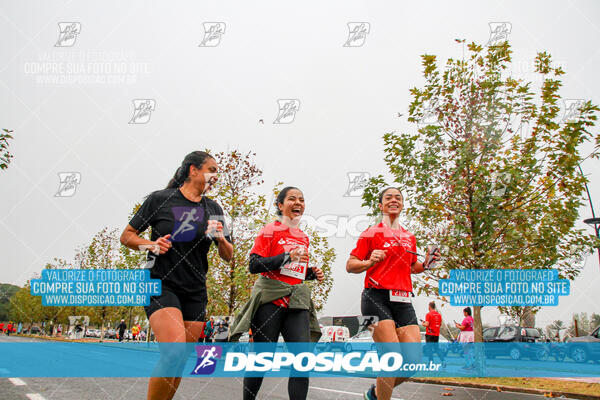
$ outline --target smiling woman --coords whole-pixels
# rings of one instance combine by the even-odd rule
[[[204,196],[217,180],[218,166],[214,158],[206,152],[196,151],[187,155],[165,189],[154,192],[149,195],[124,230],[121,237],[121,244],[133,249],[151,248],[156,253],[148,255],[154,262],[149,276],[162,281],[162,293],[158,296],[152,296],[150,303],[145,310],[158,342],[197,342],[203,330],[207,302],[206,275],[208,268],[207,254],[212,243],[217,244],[219,254],[226,262],[232,258],[233,247],[224,225],[223,210],[216,202]],[[186,358],[185,352],[173,354],[172,347],[165,352],[161,346],[161,356],[148,386],[148,399],[169,399],[173,397],[182,378],[172,376],[173,371],[181,371]],[[139,235],[148,228],[152,227],[151,240],[142,239]],[[166,371],[170,371],[172,375],[161,375]]]
[[[428,254],[423,264],[417,261],[416,240],[413,234],[400,226],[398,218],[403,208],[404,197],[398,188],[388,187],[379,194],[379,207],[383,217],[382,222],[365,230],[360,236],[354,249],[351,253],[346,265],[347,273],[361,273],[366,271],[363,291],[361,298],[361,311],[364,316],[377,316],[379,323],[374,327],[373,338],[375,342],[391,343],[406,342],[420,342],[420,334],[416,315],[411,301],[412,293],[411,273],[422,273],[431,261],[439,259],[439,253],[435,253],[432,257]],[[376,383],[365,394],[365,399],[390,399],[393,388],[408,378],[378,377]],[[420,359],[420,354],[407,354],[408,359]]]
[[[304,280],[315,279],[322,281],[324,277],[322,270],[317,267],[308,267],[309,256],[308,252],[309,244],[308,236],[297,227],[306,208],[303,193],[296,187],[285,187],[278,195],[275,203],[279,220],[265,226],[259,233],[251,250],[249,269],[251,273],[261,273],[253,288],[250,300],[236,316],[231,335],[232,342],[251,329],[254,342],[264,342],[277,343],[280,333],[286,342],[309,342],[312,332],[316,337],[321,334],[309,287],[304,284]],[[305,399],[308,391],[308,377],[289,377],[288,392],[291,399]],[[243,398],[247,400],[255,399],[262,384],[263,377],[244,377]]]

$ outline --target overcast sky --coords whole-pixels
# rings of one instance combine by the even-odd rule
[[[86,242],[104,226],[123,229],[132,206],[150,192],[164,187],[187,152],[208,148],[215,152],[231,149],[257,152],[255,161],[264,172],[264,192],[279,181],[302,188],[307,202],[306,214],[355,217],[365,213],[359,197],[345,197],[349,172],[385,173],[381,137],[385,132],[417,129],[397,114],[407,114],[410,87],[422,85],[420,54],[437,54],[440,60],[462,56],[462,47],[454,42],[455,37],[486,44],[490,37],[490,23],[506,21],[514,54],[514,75],[531,80],[535,52],[547,50],[566,71],[561,92],[566,99],[588,99],[600,104],[599,58],[600,4],[594,1],[503,1],[485,2],[303,1],[154,2],[1,1],[0,8],[0,91],[1,127],[15,130],[10,149],[15,157],[8,170],[0,172],[0,228],[3,234],[0,243],[0,282],[22,284],[55,257],[71,259],[75,247]],[[345,261],[357,238],[349,234],[329,240],[338,253],[334,269],[334,286],[324,313],[330,315],[358,315],[363,276],[345,273]],[[560,299],[560,307],[542,309],[537,320],[542,327],[558,317],[567,320],[574,311],[600,312],[598,256],[589,256],[583,273],[571,286],[572,296]],[[587,160],[582,167],[591,180],[592,197],[600,212],[600,162]],[[279,99],[296,99],[299,107],[292,122],[276,124]],[[73,194],[59,190],[59,173],[78,172],[81,181]],[[366,37],[349,41],[349,23],[365,23]],[[149,100],[150,115],[134,114],[134,101]],[[415,300],[418,316],[423,318],[428,298]],[[496,323],[497,312],[485,309],[483,322]],[[447,320],[460,318],[459,307],[443,312]],[[223,32],[218,38],[205,38],[205,28]],[[581,208],[582,219],[591,216],[588,207]]]

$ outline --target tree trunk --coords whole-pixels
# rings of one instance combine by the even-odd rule
[[[481,312],[482,306],[473,306],[473,316],[474,320],[473,324],[474,336],[474,341],[475,341],[473,350],[474,366],[479,376],[485,376],[486,374],[485,352],[483,346],[482,327]]]
[[[101,317],[101,329],[100,342],[103,342],[104,338],[105,325],[105,309],[103,306]]]
[[[483,342],[482,331],[482,327],[481,312],[482,306],[474,306],[473,309],[473,314],[474,324],[473,322],[474,338],[475,342],[478,343]]]
[[[235,298],[235,285],[234,281],[235,273],[235,259],[233,256],[232,259],[230,263],[230,281],[231,279],[230,287],[229,300],[228,311],[228,315],[232,316],[234,312]]]
[[[521,316],[521,318],[520,325],[524,327],[534,328],[535,326],[535,313],[531,311],[534,309],[531,307],[524,307],[524,310]]]

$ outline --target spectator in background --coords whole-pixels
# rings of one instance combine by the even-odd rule
[[[456,327],[460,329],[460,333],[459,340],[463,345],[463,349],[465,357],[466,363],[465,367],[462,368],[465,370],[472,370],[474,367],[473,363],[472,344],[474,342],[473,319],[470,306],[463,309],[464,318],[461,324],[455,323]]]
[[[11,331],[12,333],[13,325],[11,321],[9,321],[7,326],[6,333],[7,336],[10,336]]]
[[[139,325],[135,324],[131,329],[131,332],[133,340],[134,341],[136,341],[138,337],[140,330],[140,329]]]
[[[215,342],[227,342],[229,337],[229,317],[226,317],[225,320],[221,320],[217,323],[214,335]]]
[[[121,319],[121,321],[119,325],[118,326],[119,337],[119,341],[120,343],[123,339],[125,331],[127,328],[126,323],[125,325],[124,319]]]
[[[426,350],[430,363],[432,363],[434,353],[437,354],[442,362],[442,368],[446,368],[446,363],[444,358],[444,354],[439,349],[439,341],[440,329],[442,322],[442,316],[436,309],[436,305],[434,301],[429,302],[429,311],[426,315],[425,321],[421,320],[423,326],[426,327],[425,337],[426,345]]]
[[[215,328],[214,321],[214,317],[210,317],[209,321],[205,324],[204,333],[204,342],[212,342],[212,336],[214,332],[214,326]]]
[[[17,330],[17,334],[21,334],[23,326],[22,322],[19,322]]]

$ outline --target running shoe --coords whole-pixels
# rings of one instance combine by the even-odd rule
[[[373,384],[368,390],[364,392],[364,400],[376,400],[377,398],[375,394],[375,385]]]

